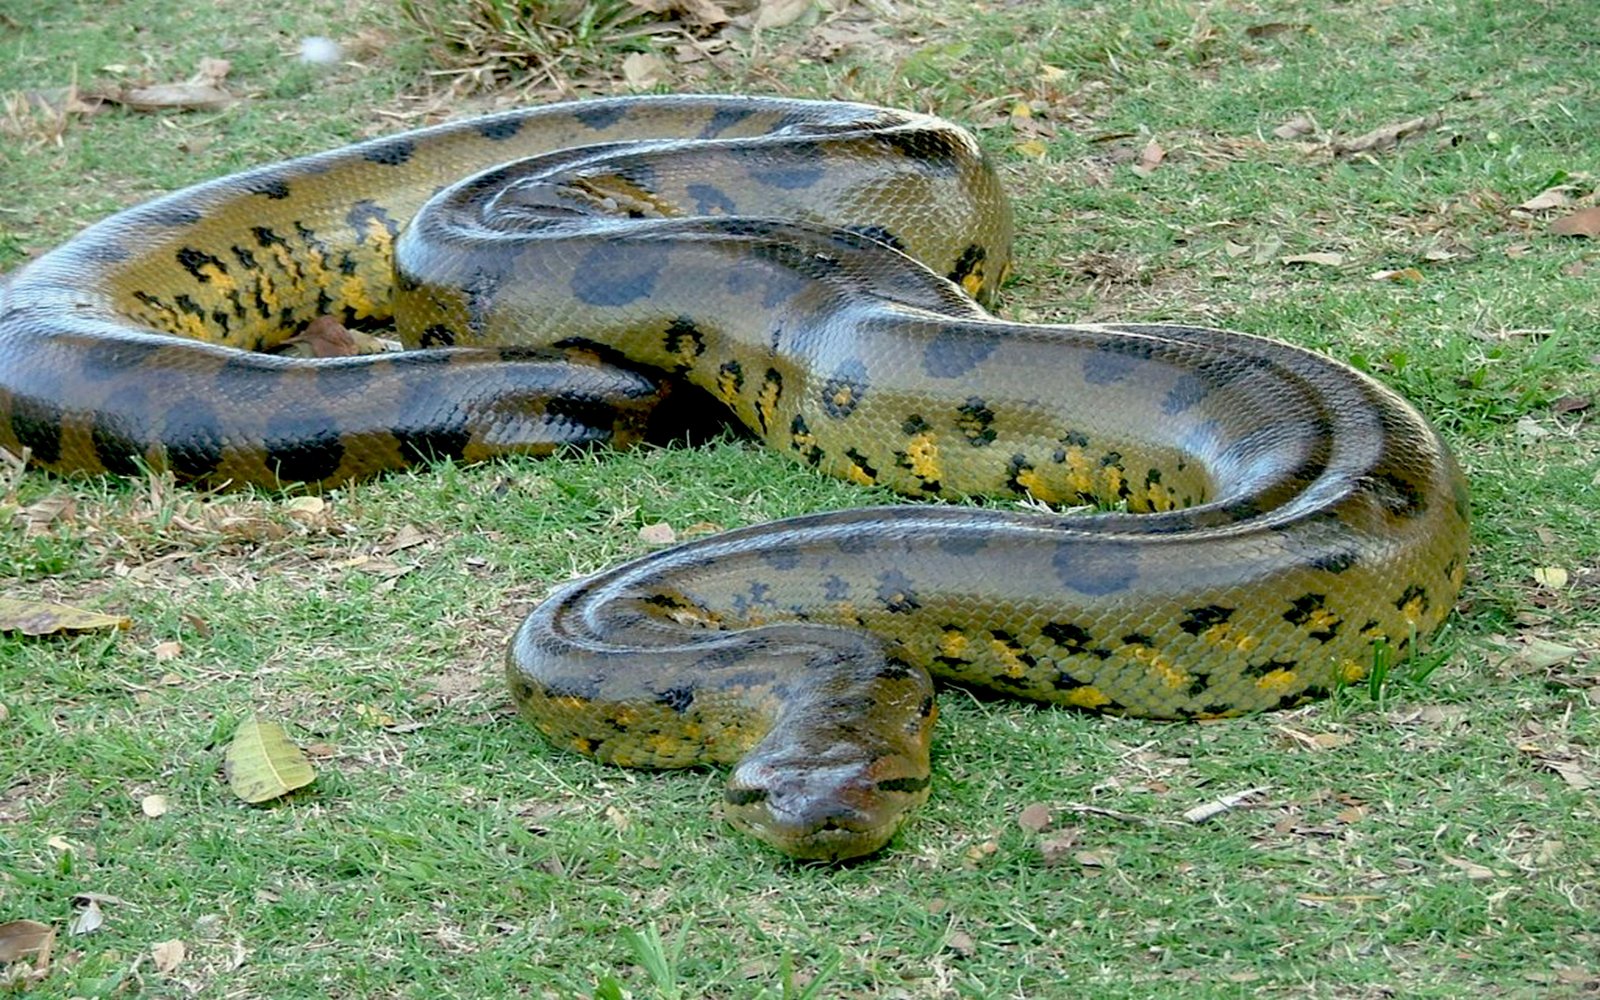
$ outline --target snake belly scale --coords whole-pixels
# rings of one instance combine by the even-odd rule
[[[877,851],[928,792],[934,677],[1055,705],[1166,719],[1238,714],[1294,703],[1365,675],[1378,644],[1401,651],[1442,622],[1465,576],[1468,506],[1465,482],[1439,436],[1410,405],[1368,376],[1306,350],[1243,334],[1179,325],[1015,325],[983,311],[1009,267],[1010,209],[992,171],[967,133],[929,116],[858,105],[735,96],[589,100],[448,123],[207,182],[112,216],[20,271],[0,302],[0,444],[57,473],[128,473],[146,465],[198,484],[326,487],[444,455],[460,460],[635,439],[674,382],[698,385],[764,443],[824,472],[924,499],[991,498],[989,506],[924,503],[820,513],[736,530],[673,547],[558,588],[517,629],[505,666],[518,707],[554,743],[624,766],[734,765],[722,808],[730,821],[797,858],[840,859]],[[306,360],[264,352],[324,315],[353,327],[395,326],[411,351]],[[1022,509],[1006,499],[1103,508],[1085,516]]]

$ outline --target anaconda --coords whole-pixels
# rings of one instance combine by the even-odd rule
[[[517,629],[505,666],[519,708],[554,743],[629,767],[733,763],[723,809],[733,823],[798,858],[845,858],[877,851],[928,792],[934,677],[1056,705],[1165,719],[1238,714],[1290,704],[1364,676],[1379,645],[1398,652],[1442,622],[1463,580],[1468,518],[1465,482],[1438,435],[1411,405],[1367,375],[1306,350],[1238,333],[1175,325],[1018,325],[983,310],[1008,268],[1012,215],[993,173],[968,133],[928,116],[858,105],[733,97],[607,99],[516,111],[408,132],[207,182],[112,216],[19,272],[0,306],[0,444],[57,473],[129,473],[144,465],[202,485],[328,486],[443,455],[460,460],[634,438],[672,383],[698,385],[766,444],[824,472],[921,498],[991,497],[987,506],[924,503],[817,514],[743,528],[673,547],[557,589]],[[304,360],[262,353],[321,316],[358,328],[395,324],[411,351],[367,357]],[[1006,500],[1101,507],[1086,516],[1025,509]]]

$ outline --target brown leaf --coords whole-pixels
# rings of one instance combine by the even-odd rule
[[[181,964],[186,956],[186,947],[183,941],[179,939],[172,939],[160,942],[152,946],[152,956],[156,969],[163,974],[171,973]]]
[[[1042,803],[1032,803],[1023,809],[1018,816],[1018,824],[1024,830],[1030,833],[1040,833],[1049,827],[1052,817],[1050,808]]]
[[[977,948],[976,941],[967,933],[958,929],[954,929],[949,933],[944,946],[959,956],[966,958],[972,957],[976,952]]]
[[[377,351],[363,349],[364,344],[363,337],[368,341],[376,340],[368,335],[355,333],[349,330],[332,316],[324,315],[313,320],[302,330],[272,347],[269,352],[286,356],[308,358],[325,358],[353,356],[365,353],[376,353],[382,349],[380,344]]]
[[[132,626],[132,620],[124,616],[110,615],[50,602],[0,597],[0,631],[16,631],[29,636],[49,635],[64,632],[93,631],[109,629],[126,629]]]
[[[1552,402],[1550,408],[1553,413],[1559,414],[1581,412],[1593,406],[1593,397],[1588,395],[1567,395],[1559,398]]]
[[[126,89],[117,96],[119,102],[136,111],[150,111],[167,109],[215,111],[226,108],[235,101],[232,95],[219,87],[204,83],[173,83]]]
[[[1424,280],[1424,276],[1420,270],[1414,267],[1392,270],[1383,270],[1375,272],[1370,276],[1372,280],[1387,281],[1404,284],[1409,283],[1419,283]]]
[[[671,524],[664,522],[657,522],[643,526],[639,529],[638,536],[644,542],[655,545],[671,545],[677,541],[677,535]]]
[[[754,26],[759,29],[767,29],[784,27],[797,21],[809,11],[813,4],[813,0],[760,0],[755,11]]]
[[[626,84],[633,89],[649,89],[657,85],[669,71],[665,61],[656,53],[634,52],[624,57],[621,67],[622,75]]]
[[[1600,206],[1592,206],[1554,220],[1549,227],[1551,233],[1556,235],[1595,238],[1600,237]]]
[[[1308,23],[1268,22],[1249,26],[1245,30],[1246,35],[1251,38],[1270,38],[1288,34],[1305,33],[1312,33],[1315,29]]]
[[[1571,201],[1570,195],[1573,190],[1572,185],[1560,185],[1548,189],[1516,206],[1524,211],[1543,211],[1567,206]]]
[[[49,925],[27,919],[18,919],[0,924],[0,965],[9,964],[31,956],[41,956],[47,959],[55,934],[54,928]]]
[[[1079,840],[1079,832],[1077,828],[1070,828],[1040,841],[1039,847],[1044,863],[1048,865],[1054,865],[1062,863],[1068,859]]]
[[[1333,143],[1334,156],[1344,156],[1356,153],[1377,151],[1396,146],[1403,140],[1435,128],[1442,122],[1442,116],[1436,113],[1380,127],[1346,142]]]
[[[1312,253],[1287,256],[1280,258],[1280,263],[1287,266],[1304,265],[1312,265],[1334,267],[1341,266],[1345,261],[1341,254],[1329,252],[1316,252]]]
[[[1131,167],[1132,171],[1139,176],[1150,176],[1165,158],[1166,152],[1155,140],[1150,140],[1142,150],[1138,162]]]
[[[1273,135],[1279,139],[1290,140],[1314,133],[1316,129],[1316,124],[1309,116],[1299,113],[1273,130]]]

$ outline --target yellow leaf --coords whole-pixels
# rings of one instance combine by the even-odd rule
[[[1548,589],[1557,590],[1565,589],[1569,581],[1569,574],[1564,568],[1557,566],[1546,566],[1533,569],[1533,576],[1537,582]]]
[[[296,789],[310,784],[315,778],[315,772],[300,749],[292,742],[279,724],[260,720],[254,715],[239,726],[228,748],[225,758],[225,774],[234,793],[246,802],[257,803],[280,797]]]
[[[0,631],[18,631],[25,635],[38,636],[70,631],[85,631],[129,628],[133,622],[127,617],[100,613],[49,602],[0,597]]]
[[[1047,154],[1048,148],[1043,142],[1037,139],[1029,139],[1016,144],[1015,148],[1020,153],[1032,159],[1043,160]]]

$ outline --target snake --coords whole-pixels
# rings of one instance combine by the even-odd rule
[[[849,103],[768,97],[679,95],[596,99],[539,106],[438,124],[203,182],[112,215],[21,268],[0,300],[0,445],[51,473],[136,475],[156,470],[201,487],[323,489],[436,459],[471,460],[640,441],[668,399],[715,410],[763,444],[821,472],[919,501],[813,513],[704,536],[558,586],[514,630],[504,667],[516,707],[554,745],[630,768],[729,767],[720,809],[730,824],[798,860],[841,861],[878,852],[930,793],[935,680],[1003,696],[1123,716],[1178,720],[1251,714],[1323,696],[1410,652],[1445,619],[1465,578],[1469,501],[1465,478],[1439,434],[1414,407],[1370,375],[1313,351],[1249,334],[1171,323],[1015,324],[987,311],[1011,268],[1012,210],[992,165],[969,132],[926,114]],[[329,318],[353,330],[393,331],[406,350],[325,359],[273,353],[300,330]]]

